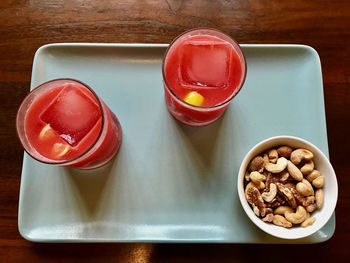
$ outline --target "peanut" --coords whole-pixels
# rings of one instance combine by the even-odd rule
[[[300,169],[300,171],[301,171],[303,175],[307,175],[311,173],[313,171],[314,167],[314,162],[311,160],[307,161]]]
[[[324,176],[320,176],[318,177],[312,181],[312,185],[316,187],[317,188],[322,188],[324,184]]]
[[[287,165],[287,169],[289,173],[295,180],[300,181],[303,179],[303,175],[300,170],[299,170],[297,166],[296,166],[290,161],[288,161]]]
[[[296,185],[296,190],[301,194],[304,196],[307,196],[314,195],[314,191],[312,185],[305,179],[304,179]]]
[[[321,209],[323,205],[324,197],[323,189],[318,189],[317,191],[316,189],[315,197],[316,201],[316,205],[318,209]]]

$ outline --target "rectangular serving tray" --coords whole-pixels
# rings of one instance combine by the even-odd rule
[[[319,231],[311,237],[298,240],[284,240],[272,237],[258,229],[248,218],[240,205],[236,187],[237,174],[244,155],[259,141],[275,135],[294,135],[308,140],[317,146],[328,156],[328,151],[321,66],[318,54],[314,49],[303,45],[241,45],[247,60],[247,78],[243,88],[220,119],[211,125],[197,128],[184,125],[175,120],[167,111],[164,100],[161,67],[162,57],[168,45],[163,44],[50,44],[40,48],[35,55],[32,74],[31,89],[46,81],[57,78],[73,78],[83,81],[92,87],[118,117],[123,129],[123,141],[119,154],[107,165],[96,170],[84,171],[41,164],[24,154],[20,192],[18,225],[20,233],[25,239],[41,242],[191,242],[230,243],[315,243],[325,241],[333,235],[335,228],[335,216]]]

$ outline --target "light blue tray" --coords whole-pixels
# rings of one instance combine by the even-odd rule
[[[319,147],[327,156],[328,152],[320,59],[314,49],[301,45],[242,45],[248,63],[248,72],[245,85],[222,118],[210,126],[196,128],[183,125],[171,117],[165,106],[161,70],[161,59],[167,45],[129,44],[53,44],[39,48],[34,59],[31,88],[50,79],[66,77],[78,79],[90,85],[119,117],[123,130],[123,142],[118,156],[105,167],[91,171],[83,171],[40,164],[24,154],[19,206],[19,231],[24,238],[34,241],[51,242],[184,242],[251,243],[313,243],[325,241],[333,235],[335,227],[334,215],[323,229],[307,239],[287,241],[269,236],[253,225],[242,209],[236,191],[236,177],[243,157],[253,145],[265,138],[276,135],[293,135],[306,139]]]

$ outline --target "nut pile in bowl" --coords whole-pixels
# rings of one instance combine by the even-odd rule
[[[312,225],[315,221],[311,213],[323,206],[323,195],[324,176],[317,170],[313,161],[313,153],[308,150],[299,148],[295,149],[288,146],[279,146],[281,147],[271,149],[253,158],[250,162],[244,177],[245,193],[245,197],[252,208],[256,216],[260,217],[265,222],[270,223],[287,228],[298,225],[305,227]]]

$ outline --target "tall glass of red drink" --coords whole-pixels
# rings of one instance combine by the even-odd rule
[[[169,46],[163,58],[162,70],[166,104],[169,111],[175,118],[184,123],[194,126],[200,126],[209,124],[213,122],[221,116],[232,100],[240,90],[245,80],[246,72],[246,63],[244,55],[237,42],[224,33],[214,29],[200,28],[185,32],[177,37]]]
[[[120,147],[122,139],[122,132],[120,124],[117,118],[107,106],[90,87],[79,81],[71,79],[55,79],[42,84],[29,93],[22,103],[18,111],[16,123],[18,136],[26,152],[35,159],[41,162],[55,165],[73,167],[83,169],[91,169],[99,167],[107,163],[118,151]]]

